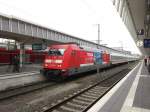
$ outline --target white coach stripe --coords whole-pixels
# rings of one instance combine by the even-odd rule
[[[90,63],[86,64],[80,64],[80,67],[87,66],[94,65],[94,63]]]

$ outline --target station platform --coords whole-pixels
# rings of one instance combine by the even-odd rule
[[[36,71],[40,71],[41,68],[42,68],[42,65],[41,64],[26,64],[26,65],[23,65],[23,67],[22,68],[20,68],[20,72],[19,73],[22,73],[22,72],[36,72]],[[3,65],[3,66],[0,66],[0,76],[11,74],[13,75],[13,74],[16,74],[16,73],[13,72],[13,65],[10,66],[10,65]],[[18,74],[18,73],[17,74]]]
[[[22,86],[30,84],[35,83],[41,82],[46,80],[46,78],[42,75],[40,74],[40,70],[42,67],[42,65],[40,64],[25,64],[27,65],[23,65],[23,66],[20,70],[19,72],[13,72],[13,66],[5,65],[0,66],[0,91],[2,91],[12,88],[18,87],[22,87]]]
[[[105,95],[92,107],[87,111],[89,112],[150,112],[150,75],[148,72],[147,68],[144,64],[144,61],[142,61],[134,68],[133,68],[131,72],[130,72],[117,84]]]

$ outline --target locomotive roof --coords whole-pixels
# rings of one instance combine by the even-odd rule
[[[78,43],[74,42],[70,42],[66,43],[58,43],[52,44],[49,46],[56,45],[68,45],[73,44],[80,45]]]
[[[79,48],[84,50],[87,51],[92,52],[90,51],[99,52],[105,51],[106,53],[106,51],[99,48],[100,49],[96,48],[93,48],[85,46],[81,46],[77,43],[73,42],[68,42],[70,43],[61,43],[53,44],[50,46],[49,47],[53,46],[57,45],[55,46],[60,45],[77,45]],[[107,52],[108,52],[108,51],[107,50]]]
[[[87,51],[100,52],[102,51],[102,49],[98,49],[89,47],[84,46],[80,46],[80,48],[86,50]]]

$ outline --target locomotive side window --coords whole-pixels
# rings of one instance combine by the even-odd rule
[[[64,55],[65,49],[58,49],[58,51],[62,54],[60,55]]]
[[[50,49],[48,53],[48,55],[64,55],[65,49]]]

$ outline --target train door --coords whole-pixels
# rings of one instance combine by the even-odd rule
[[[79,59],[78,61],[79,58],[78,55],[79,57],[79,52],[76,50],[72,50],[71,55],[71,63],[72,67],[78,68],[79,66],[78,67],[79,63]]]
[[[108,63],[110,63],[110,54],[108,54]]]
[[[102,55],[103,63],[104,64],[108,63],[107,62],[107,58],[105,50]]]

